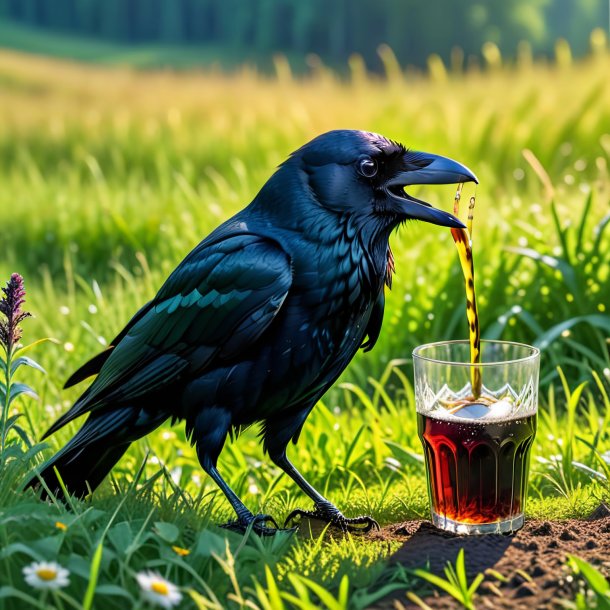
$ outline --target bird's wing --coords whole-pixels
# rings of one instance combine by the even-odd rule
[[[227,237],[217,242],[196,248],[170,276],[150,305],[128,329],[103,364],[96,379],[70,410],[52,426],[47,435],[85,412],[102,409],[106,405],[127,402],[160,390],[176,381],[187,369],[203,371],[212,363],[226,362],[256,341],[275,317],[288,293],[292,278],[290,256],[274,241],[257,235],[244,234]]]
[[[106,349],[89,360],[75,371],[64,384],[64,389],[74,386],[91,376],[98,374],[103,365],[109,357],[115,347],[129,331],[134,324],[149,310],[153,303],[151,300],[143,306],[132,318],[125,327],[110,343]]]
[[[91,376],[98,374],[116,346],[122,340],[137,321],[154,306],[160,295],[140,308],[123,329],[110,343],[106,349],[95,356],[85,363],[71,375],[64,385],[64,389],[74,386]],[[173,284],[170,280],[179,275],[182,265],[190,265],[193,260],[198,260],[203,250],[208,247],[216,244],[229,237],[247,234],[246,226],[233,218],[217,228],[192,251],[187,256],[183,262],[175,271],[162,288],[171,292]]]

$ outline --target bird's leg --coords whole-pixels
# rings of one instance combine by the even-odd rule
[[[347,518],[340,512],[338,508],[325,498],[310,485],[288,459],[284,448],[279,454],[270,454],[271,460],[291,477],[307,496],[314,500],[314,511],[295,509],[289,514],[284,524],[284,528],[297,517],[308,517],[326,522],[344,532],[351,531],[366,533],[374,528],[379,530],[379,525],[371,516],[361,516],[353,518]]]
[[[199,413],[193,424],[197,452],[200,463],[205,472],[212,478],[224,494],[235,511],[237,519],[221,526],[244,534],[249,527],[260,536],[273,535],[279,530],[279,526],[271,516],[263,514],[254,515],[245,505],[221,476],[217,469],[216,464],[231,425],[231,415],[228,410],[220,407],[207,408]],[[268,522],[273,528],[265,526]]]
[[[215,465],[209,459],[207,464],[201,463],[204,470],[214,481],[225,495],[236,513],[237,519],[222,525],[221,527],[241,533],[245,532],[251,524],[253,529],[257,534],[264,536],[273,535],[280,529],[278,524],[270,515],[262,514],[254,515],[245,505],[224,480],[218,471]],[[266,527],[266,523],[272,524],[274,528]]]

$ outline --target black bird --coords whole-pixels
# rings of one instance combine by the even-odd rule
[[[28,484],[38,488],[42,479],[52,493],[61,494],[55,467],[70,493],[83,497],[96,488],[132,443],[167,421],[183,420],[204,471],[217,483],[236,512],[237,520],[228,525],[243,531],[250,523],[259,534],[275,531],[264,523],[276,523],[268,515],[254,515],[224,481],[216,466],[227,435],[260,421],[263,446],[270,458],[315,502],[313,512],[296,511],[290,516],[311,515],[344,529],[361,526],[364,531],[377,524],[371,517],[347,518],[305,480],[285,455],[289,441],[296,442],[310,411],[343,371],[360,347],[370,351],[379,336],[384,310],[384,285],[391,283],[393,260],[388,240],[393,229],[406,220],[417,219],[448,227],[464,227],[457,218],[405,193],[403,187],[415,184],[446,184],[478,180],[470,170],[455,161],[432,154],[411,151],[379,134],[341,129],[323,134],[296,151],[283,163],[246,208],[217,228],[187,255],[150,302],[141,308],[106,349],[76,371],[64,385],[70,387],[93,375],[98,375],[71,408],[50,427],[45,437],[81,415],[90,414],[78,432]]]

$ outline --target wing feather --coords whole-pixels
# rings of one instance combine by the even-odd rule
[[[227,361],[249,347],[264,333],[279,311],[291,285],[292,275],[290,258],[278,243],[268,238],[252,234],[240,234],[226,237],[220,241],[196,248],[168,279],[154,299],[139,312],[121,334],[113,349],[98,356],[102,361],[98,376],[69,411],[52,426],[47,435],[84,413],[135,400],[164,389],[190,373],[200,374],[217,361]],[[95,368],[85,366],[78,370],[84,375]]]

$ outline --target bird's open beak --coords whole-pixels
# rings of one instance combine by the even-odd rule
[[[453,215],[433,207],[428,203],[413,197],[404,191],[404,187],[419,184],[449,184],[473,181],[478,184],[478,180],[472,171],[465,166],[449,158],[427,153],[411,153],[406,153],[414,156],[421,160],[431,161],[426,166],[401,172],[392,178],[386,185],[389,193],[396,199],[400,199],[402,210],[412,219],[417,219],[438,225],[453,228],[465,228],[464,224]]]

